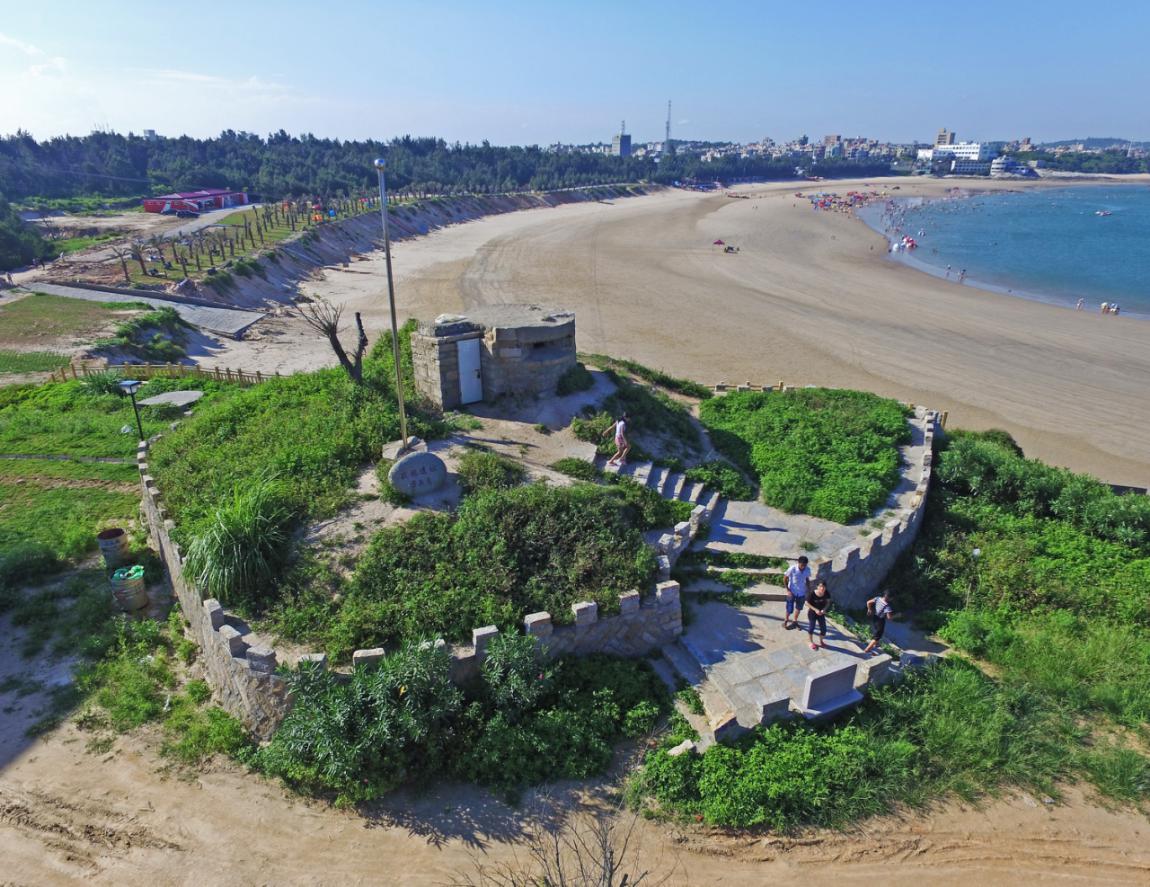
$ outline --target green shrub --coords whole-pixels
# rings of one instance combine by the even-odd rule
[[[546,610],[562,621],[570,619],[570,605],[579,600],[598,601],[602,612],[616,610],[618,593],[647,585],[654,573],[654,557],[637,528],[643,514],[622,488],[580,484],[562,489],[535,484],[515,488],[482,492],[467,497],[457,515],[421,513],[402,525],[385,528],[377,533],[358,564],[344,600],[331,625],[321,626],[329,652],[343,656],[358,647],[398,640],[441,635],[449,640],[469,640],[472,629],[480,625],[517,626],[525,613]]]
[[[85,375],[78,383],[86,393],[93,396],[104,395],[122,396],[123,392],[120,383],[123,378],[119,371],[105,370]]]
[[[865,516],[883,504],[899,480],[900,457],[898,446],[910,439],[905,407],[894,401],[863,392],[815,388],[772,392],[735,392],[703,402],[699,413],[716,447],[731,461],[759,479],[764,502],[789,512],[810,514],[843,524]]]
[[[15,590],[19,585],[31,582],[59,571],[64,566],[50,546],[35,542],[19,542],[0,549],[0,613],[5,610],[3,593],[5,589]]]
[[[244,486],[235,487],[230,498],[217,507],[210,519],[194,528],[188,545],[185,569],[206,596],[214,597],[226,605],[258,606],[265,604],[285,566],[290,538],[288,528],[293,516],[286,504],[283,486],[272,474],[264,473],[254,477]]]
[[[596,482],[604,479],[604,474],[596,468],[593,464],[582,459],[571,457],[566,457],[551,464],[551,468],[575,479],[590,482]]]
[[[594,378],[582,363],[577,363],[561,376],[557,385],[557,395],[563,396],[587,390],[594,386]]]
[[[453,735],[451,725],[463,705],[463,695],[449,680],[450,658],[446,648],[419,643],[406,645],[386,658],[374,669],[357,668],[347,683],[336,680],[330,673],[312,668],[301,669],[292,680],[295,703],[269,744],[258,752],[256,760],[263,769],[308,792],[334,792],[341,802],[371,800],[419,773],[442,772]]]
[[[482,666],[482,678],[490,700],[495,709],[514,723],[520,713],[533,709],[549,691],[553,675],[552,669],[544,664],[534,638],[508,633],[501,633],[490,642]]]
[[[687,469],[685,473],[689,480],[701,483],[728,499],[743,501],[755,499],[755,490],[745,479],[739,470],[726,462],[715,460]]]
[[[164,727],[168,736],[161,748],[161,753],[187,764],[198,764],[215,755],[239,756],[250,747],[251,741],[241,722],[233,716],[216,707],[198,708],[199,702],[189,695],[187,699],[177,697],[170,712],[165,718]]]
[[[526,472],[521,466],[511,460],[496,453],[477,449],[468,449],[459,459],[457,470],[460,483],[464,491],[469,494],[488,490],[505,489],[519,485],[526,478]]]

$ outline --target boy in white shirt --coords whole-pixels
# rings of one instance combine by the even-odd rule
[[[811,581],[811,573],[806,556],[800,556],[795,564],[790,566],[784,574],[786,593],[786,613],[783,623],[783,628],[788,629],[791,625],[798,626],[798,621],[802,611]]]

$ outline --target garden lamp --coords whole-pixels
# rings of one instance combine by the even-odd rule
[[[139,434],[139,440],[144,441],[145,437],[138,407],[136,400],[135,395],[141,385],[140,380],[124,380],[119,383],[121,390],[129,396],[132,403]]]
[[[381,214],[391,322],[393,356],[395,368],[396,386],[401,432],[402,446],[401,452],[408,448],[408,440],[404,399],[400,351],[398,336],[392,267],[388,226],[388,213],[385,180],[385,159],[378,158],[373,162],[377,172],[381,206]]]

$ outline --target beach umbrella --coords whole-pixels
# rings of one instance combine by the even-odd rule
[[[724,245],[724,241],[720,239],[715,239],[717,240],[713,241],[713,245]]]

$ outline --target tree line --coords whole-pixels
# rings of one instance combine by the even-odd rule
[[[1021,162],[1032,160],[1041,160],[1045,168],[1061,171],[1103,174],[1126,174],[1150,172],[1150,158],[1127,156],[1126,149],[1113,149],[1100,152],[1070,152],[1058,154],[1044,151],[1018,152],[1013,156]]]
[[[0,139],[0,191],[16,202],[33,198],[67,198],[92,195],[118,197],[215,187],[244,189],[263,199],[279,199],[291,196],[357,194],[374,187],[376,181],[372,163],[376,157],[386,157],[389,187],[401,193],[493,193],[522,190],[549,190],[611,183],[646,181],[668,184],[678,180],[794,179],[796,166],[809,166],[804,158],[727,157],[709,161],[683,154],[666,157],[618,157],[582,151],[562,153],[533,146],[447,143],[444,139],[405,136],[387,141],[346,141],[309,135],[293,136],[282,130],[265,137],[228,130],[211,139],[184,137],[155,139],[105,132],[81,136],[61,136],[39,142],[23,131]],[[821,176],[877,175],[889,171],[886,162],[825,161],[816,168]]]

